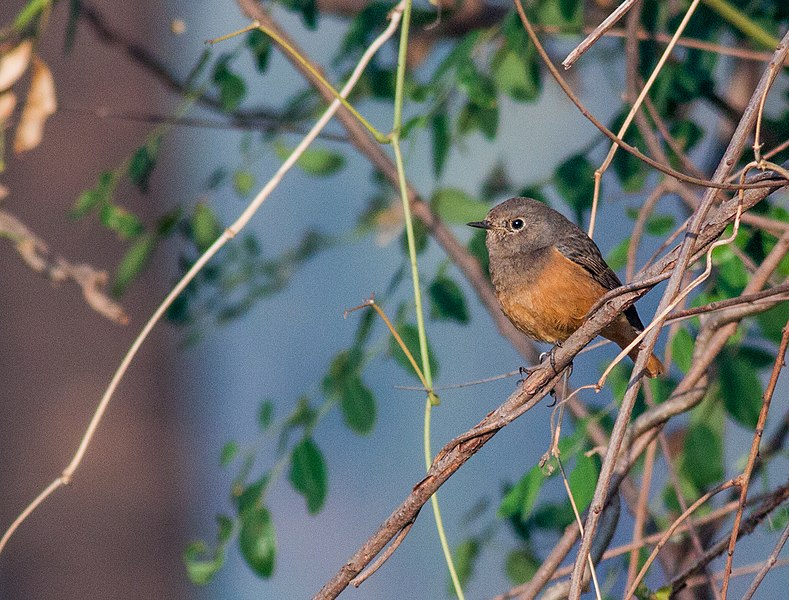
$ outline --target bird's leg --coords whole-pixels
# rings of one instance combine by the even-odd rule
[[[550,362],[550,364],[555,374],[559,374],[555,361],[555,352],[557,349],[562,347],[562,343],[558,340],[551,349],[550,351],[541,353],[539,356],[539,364],[532,367],[519,367],[519,372],[522,378],[518,380],[518,384],[522,384],[530,375],[543,366],[547,358]],[[572,373],[573,364],[572,362],[565,368],[569,370],[567,377]],[[556,390],[551,390],[552,395]]]
[[[528,367],[520,366],[518,370],[519,370],[519,375],[521,376],[517,383],[520,385],[524,383],[529,376],[539,368],[539,365],[532,367]]]

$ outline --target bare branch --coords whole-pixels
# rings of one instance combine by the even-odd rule
[[[105,289],[108,279],[108,273],[83,263],[73,263],[59,256],[51,257],[47,246],[44,241],[34,234],[15,216],[4,210],[0,210],[0,238],[6,238],[13,242],[16,250],[24,262],[34,271],[41,274],[56,284],[69,280],[75,282],[81,289],[86,302],[94,310],[110,320],[123,325],[128,324],[128,317],[121,306],[107,295]]]
[[[727,558],[721,592],[723,599],[727,597],[728,587],[739,526],[746,502],[752,472],[755,464],[773,395],[781,370],[785,364],[784,359],[789,343],[789,322],[784,327],[779,349],[774,363],[772,373],[767,388],[764,393],[762,405],[756,426],[747,464],[741,476],[740,495],[739,507],[734,522],[727,552]]]

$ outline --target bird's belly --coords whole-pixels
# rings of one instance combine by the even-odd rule
[[[535,339],[553,343],[564,341],[583,324],[584,318],[593,305],[604,293],[605,289],[595,281],[579,266],[565,259],[566,261],[556,261],[534,281],[525,281],[515,285],[496,286],[498,298],[505,314],[518,329]]]

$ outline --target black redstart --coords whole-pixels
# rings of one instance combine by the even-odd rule
[[[581,326],[589,310],[605,293],[622,285],[618,277],[607,264],[595,242],[583,231],[559,213],[541,202],[527,198],[511,198],[491,209],[484,221],[467,223],[471,226],[485,229],[491,279],[504,313],[518,329],[534,339],[556,344],[564,341]],[[644,328],[635,307],[631,306],[599,333],[623,348],[630,344]],[[653,353],[645,366],[646,376],[655,377],[663,373],[665,367]],[[629,355],[634,361],[640,349],[636,346]]]

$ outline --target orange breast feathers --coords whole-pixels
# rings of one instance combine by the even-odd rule
[[[553,343],[564,341],[582,325],[585,316],[596,301],[608,291],[591,277],[585,269],[562,254],[556,248],[552,248],[549,257],[541,265],[523,269],[523,277],[514,278],[512,271],[505,286],[497,282],[496,291],[504,312],[516,327],[531,337],[541,341]]]

